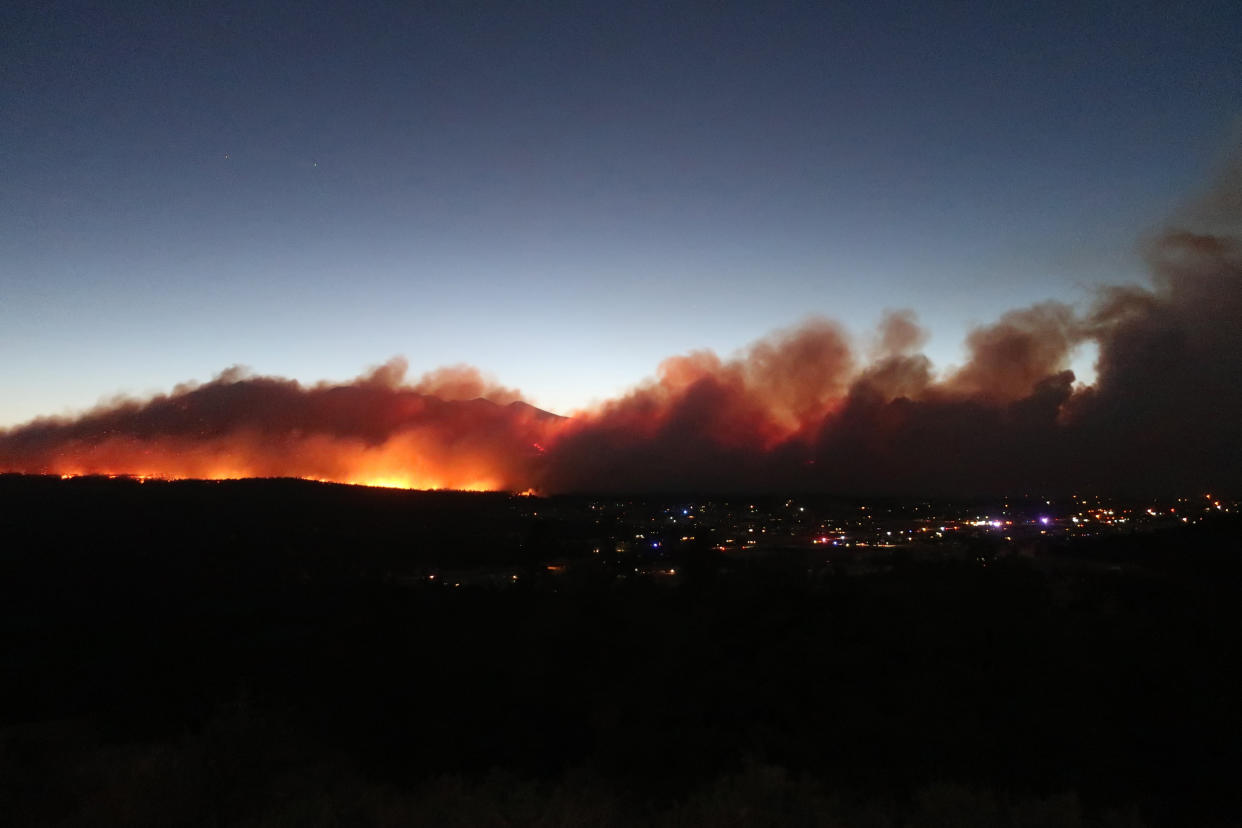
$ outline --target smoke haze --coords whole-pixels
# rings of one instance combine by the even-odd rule
[[[1199,210],[1212,234],[1173,229],[1150,242],[1151,285],[1109,288],[1087,309],[1051,302],[1014,310],[968,334],[966,364],[939,378],[920,349],[927,338],[912,310],[889,312],[867,349],[859,349],[837,323],[820,317],[769,336],[729,359],[704,350],[668,358],[653,377],[620,397],[565,419],[539,410],[469,366],[445,367],[408,382],[405,361],[397,358],[347,383],[313,385],[229,368],[207,384],[179,386],[166,396],[109,403],[75,418],[42,418],[0,433],[0,471],[198,477],[286,476],[405,487],[569,491],[817,491],[940,494],[1097,491],[1146,493],[1239,487],[1242,482],[1242,248],[1238,241],[1241,213],[1234,174]],[[1077,387],[1068,365],[1075,350],[1088,342],[1098,350],[1095,384]]]

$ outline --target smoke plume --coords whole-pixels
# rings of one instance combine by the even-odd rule
[[[341,482],[421,488],[520,489],[529,485],[534,447],[558,418],[522,403],[514,392],[486,384],[475,369],[447,367],[406,385],[404,360],[395,359],[348,383],[305,387],[292,380],[249,375],[242,368],[230,368],[202,386],[180,386],[169,395],[103,406],[74,419],[40,419],[0,435],[0,467],[10,471],[64,474],[120,474],[173,478],[222,478],[292,476]],[[475,393],[495,393],[499,401],[481,397]]]
[[[912,310],[886,315],[868,349],[858,349],[838,324],[819,317],[761,340],[731,359],[703,351],[668,358],[652,378],[619,398],[566,418],[540,411],[467,365],[442,368],[409,383],[404,360],[395,359],[348,383],[312,385],[228,369],[206,384],[181,386],[148,400],[114,402],[71,419],[43,418],[0,433],[0,471],[198,477],[286,476],[409,487],[566,491],[814,491],[939,494],[1113,492],[1151,493],[1240,488],[1242,476],[1242,255],[1242,201],[1233,191],[1204,200],[1211,232],[1174,229],[1149,242],[1150,285],[1108,288],[1086,309],[1051,302],[1012,311],[968,334],[966,364],[941,378],[919,349],[926,339]],[[1074,349],[1091,342],[1099,352],[1094,385],[1078,386],[1068,366]]]

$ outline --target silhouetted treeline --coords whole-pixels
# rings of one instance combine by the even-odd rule
[[[427,495],[275,482],[176,484],[4,478],[0,480],[0,645],[6,672],[0,716],[0,806],[26,824],[102,822],[164,824],[301,824],[320,806],[371,824],[403,824],[447,807],[459,824],[827,824],[922,825],[945,824],[1228,824],[1239,815],[1242,719],[1232,675],[1242,653],[1242,588],[1236,576],[1236,521],[1073,548],[1081,559],[1122,556],[1128,542],[1148,564],[1136,570],[1060,565],[1060,561],[900,561],[880,574],[803,581],[787,568],[720,569],[702,549],[681,587],[556,580],[501,590],[440,588],[388,578],[393,562],[411,554],[442,565],[456,541],[465,560],[517,561],[557,526],[532,531],[532,517],[500,495]],[[942,815],[963,808],[976,822]]]

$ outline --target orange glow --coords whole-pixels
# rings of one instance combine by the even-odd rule
[[[483,452],[460,458],[442,449],[421,450],[417,440],[402,436],[373,447],[358,445],[353,441],[317,437],[301,439],[296,447],[260,448],[248,439],[216,440],[194,445],[172,440],[133,442],[113,439],[71,452],[60,452],[62,465],[25,467],[17,470],[32,473],[55,473],[66,479],[84,475],[127,477],[140,481],[189,479],[228,480],[261,477],[295,477],[308,480],[400,489],[447,489],[467,491],[493,491],[514,488],[529,481],[509,477],[504,456],[491,457]],[[528,484],[524,490],[534,492]]]
[[[269,440],[256,434],[238,433],[202,440],[173,437],[136,438],[112,437],[96,441],[75,441],[58,446],[55,452],[27,463],[6,463],[6,470],[60,475],[64,479],[85,475],[164,480],[192,479],[225,480],[261,477],[293,477],[317,481],[402,489],[447,489],[469,491],[520,490],[534,493],[536,485],[503,430],[496,429],[485,438],[447,440],[440,429],[430,433],[400,432],[377,444],[326,435],[285,435]],[[529,423],[508,422],[503,427],[524,430]]]
[[[536,474],[539,455],[565,420],[518,401],[517,392],[487,383],[474,369],[461,366],[432,372],[414,384],[405,383],[403,362],[396,359],[347,384],[306,386],[280,378],[247,376],[233,368],[203,386],[184,386],[142,402],[125,401],[97,408],[75,419],[45,419],[10,432],[0,432],[0,471],[44,474],[125,476],[138,480],[292,478],[389,488],[532,491],[541,488]]]

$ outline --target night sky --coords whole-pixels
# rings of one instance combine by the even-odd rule
[[[887,308],[913,308],[931,335],[926,351],[940,370],[962,361],[965,331],[1009,309],[1044,299],[1084,302],[1097,284],[1145,280],[1136,244],[1209,180],[1228,151],[1242,106],[1242,7],[1236,3],[1060,4],[431,4],[99,4],[67,2],[5,6],[0,111],[0,426],[86,408],[116,393],[144,395],[189,380],[205,381],[233,363],[305,381],[349,378],[400,353],[415,375],[445,364],[472,363],[543,407],[564,413],[632,386],[668,356],[703,347],[725,354],[815,313],[843,321],[863,342]]]
[[[0,421],[0,461],[11,470],[58,470],[65,434],[16,429],[35,418],[80,413],[94,406],[258,375],[311,384],[325,380],[433,393],[450,402],[479,394],[503,404],[517,398],[558,414],[582,413],[557,458],[573,455],[569,486],[615,477],[647,485],[634,460],[709,434],[699,471],[718,461],[722,446],[770,458],[739,477],[780,483],[816,458],[836,468],[897,468],[875,456],[930,432],[988,458],[979,429],[995,428],[996,445],[1060,445],[1072,419],[1079,450],[1116,431],[1176,453],[1182,428],[1205,433],[1191,480],[1212,479],[1209,457],[1222,457],[1236,371],[1242,178],[1242,6],[1234,2],[1182,4],[547,4],[181,4],[148,8],[68,2],[8,7],[2,14],[4,81],[0,86]],[[185,457],[188,448],[153,439],[229,434],[230,443],[187,473],[283,472],[283,461],[217,463],[251,456],[233,438],[255,431],[219,400],[175,428],[159,416],[76,427],[74,450],[94,470],[119,456],[99,441],[123,435],[133,451]],[[414,421],[400,392],[388,403],[354,401],[361,424],[280,409],[254,398],[243,409],[266,435],[328,434],[379,446]],[[919,411],[857,417],[896,428],[863,456],[839,446],[865,385],[881,406],[913,401]],[[520,486],[549,474],[515,462],[506,443],[501,471],[428,480]],[[1008,408],[1057,388],[1037,436]],[[420,457],[458,445],[439,433],[402,450]],[[1183,417],[1182,400],[1215,396],[1229,403]],[[384,474],[309,471],[335,480],[392,477]],[[433,374],[439,367],[465,364],[484,374]],[[981,405],[1000,419],[986,427],[972,421]],[[523,424],[513,445],[538,443]],[[396,355],[409,364],[371,375]]]

